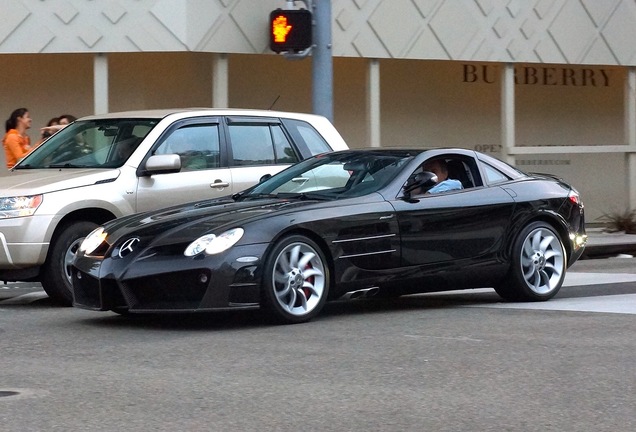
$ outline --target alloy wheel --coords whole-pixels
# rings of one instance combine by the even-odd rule
[[[325,265],[316,250],[308,244],[301,242],[294,242],[284,247],[275,259],[272,283],[276,300],[283,310],[294,316],[302,316],[310,313],[318,306],[325,292],[326,283],[325,272]]]
[[[544,295],[559,287],[565,268],[565,259],[563,247],[558,237],[550,230],[540,227],[530,232],[525,239],[522,247],[521,262],[523,277],[530,290],[539,295]]]

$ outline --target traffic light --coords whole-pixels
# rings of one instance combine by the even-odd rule
[[[300,52],[312,46],[312,16],[311,12],[305,9],[289,10],[278,9],[270,13],[270,49],[275,52],[279,53],[284,52]]]

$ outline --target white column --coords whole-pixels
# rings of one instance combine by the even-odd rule
[[[629,67],[625,85],[625,119],[626,143],[630,148],[627,154],[627,179],[628,203],[629,209],[636,209],[636,67]]]
[[[109,89],[108,82],[109,78],[108,67],[108,58],[106,54],[101,53],[94,55],[94,114],[103,114],[109,112]]]
[[[501,81],[501,143],[502,147],[501,152],[501,159],[509,163],[514,164],[514,155],[510,152],[515,146],[515,93],[514,70],[514,64],[508,63],[503,66]]]
[[[224,53],[219,54],[214,54],[213,58],[212,95],[212,106],[215,108],[227,108],[229,105],[229,89],[228,56]]]
[[[368,63],[367,76],[367,125],[369,144],[372,147],[381,147],[381,131],[380,122],[381,112],[380,108],[381,104],[380,95],[380,65],[378,59],[370,59]]]

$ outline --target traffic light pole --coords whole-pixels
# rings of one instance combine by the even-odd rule
[[[313,36],[314,44],[312,48],[312,105],[313,113],[321,115],[333,122],[333,64],[332,55],[331,0],[313,0],[313,4],[315,23],[313,29]]]
[[[332,55],[331,0],[286,0],[285,10],[289,12],[301,12],[294,7],[297,1],[304,3],[307,11],[311,11],[311,40],[308,45],[304,45],[304,36],[302,32],[307,26],[299,23],[300,16],[295,17],[293,26],[289,24],[286,16],[278,9],[270,14],[270,47],[274,52],[282,53],[288,60],[303,59],[311,55],[312,59],[312,112],[321,115],[333,122],[333,66]],[[295,49],[294,44],[298,44],[299,49]],[[290,31],[293,32],[287,40]]]

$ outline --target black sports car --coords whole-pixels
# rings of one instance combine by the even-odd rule
[[[307,321],[317,315],[327,300],[367,296],[388,297],[443,290],[491,287],[504,299],[519,301],[549,300],[560,290],[567,268],[581,256],[586,240],[583,205],[578,192],[570,185],[549,175],[527,174],[486,154],[460,149],[410,150],[398,149],[365,149],[323,154],[299,163],[245,191],[226,198],[198,202],[116,219],[93,231],[82,243],[73,263],[74,306],[94,310],[112,310],[121,314],[169,311],[203,311],[246,308],[264,308],[281,321],[291,323]],[[447,175],[461,189],[438,193],[426,193]],[[437,160],[445,169],[437,174],[422,170],[426,161]]]

